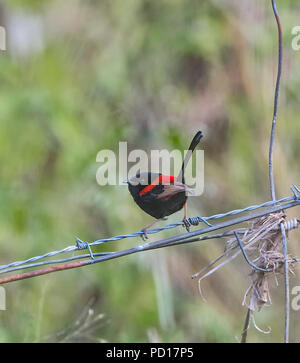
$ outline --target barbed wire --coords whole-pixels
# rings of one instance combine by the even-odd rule
[[[64,248],[60,250],[52,251],[39,256],[35,256],[22,261],[17,261],[4,265],[0,265],[0,274],[1,274],[9,271],[14,271],[13,267],[17,267],[55,256],[65,253],[75,252],[79,250],[88,249],[92,246],[100,245],[109,242],[119,241],[126,238],[130,238],[142,236],[143,232],[139,231],[131,233],[97,240],[89,243],[76,238],[76,244]],[[266,207],[298,199],[296,193],[298,188],[295,185],[293,189],[293,196],[286,197],[275,201],[270,201],[226,212],[206,217],[198,217],[200,216],[189,218],[188,220],[192,225],[196,225],[196,222],[200,223],[203,219],[207,221],[222,219],[223,218],[236,215]],[[51,263],[61,263],[83,258],[87,257],[92,254],[87,255],[75,256],[58,260],[46,261],[39,264],[31,264],[30,267],[40,266]],[[148,231],[148,235],[175,228],[179,226],[183,226],[184,222],[176,222],[168,225],[152,229]],[[114,252],[104,252],[100,253],[94,253],[93,256],[97,256],[110,254]],[[297,188],[295,192],[295,188]]]
[[[192,217],[191,220],[195,223],[196,220],[200,221],[204,220],[216,220],[264,208],[262,211],[248,214],[237,218],[233,218],[218,224],[208,226],[197,230],[160,240],[143,244],[127,249],[111,252],[102,252],[92,253],[91,246],[100,245],[104,243],[111,242],[127,238],[140,236],[143,232],[136,232],[132,233],[99,240],[89,243],[77,239],[77,244],[70,246],[58,251],[52,251],[40,256],[36,256],[23,261],[17,261],[4,265],[0,265],[0,275],[18,270],[30,268],[34,268],[51,264],[57,265],[43,270],[34,271],[27,273],[6,277],[0,279],[0,284],[37,276],[57,271],[84,266],[117,258],[131,254],[143,251],[204,240],[225,237],[233,234],[232,230],[222,233],[199,237],[198,236],[203,234],[207,234],[211,232],[255,219],[271,213],[275,213],[279,211],[294,207],[300,204],[300,189],[294,185],[292,188],[293,196],[286,197],[275,201],[270,201],[259,204],[214,215],[207,217]],[[47,258],[69,252],[74,252],[83,249],[88,249],[90,254],[84,254],[58,259],[46,260]],[[152,229],[148,233],[156,233],[183,225],[183,221]],[[293,229],[297,227],[298,223],[292,220],[285,224],[285,229]],[[89,259],[82,261],[77,261],[85,258]],[[56,266],[63,263],[64,265]]]

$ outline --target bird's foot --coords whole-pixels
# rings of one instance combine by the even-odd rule
[[[148,238],[147,228],[145,228],[141,230],[141,237],[143,241],[146,241],[149,237]]]

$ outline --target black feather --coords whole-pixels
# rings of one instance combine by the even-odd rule
[[[185,181],[184,176],[185,169],[191,157],[194,150],[199,143],[203,135],[201,131],[198,131],[192,140],[185,158],[182,165],[181,170],[177,178],[177,180],[183,183],[184,185]]]

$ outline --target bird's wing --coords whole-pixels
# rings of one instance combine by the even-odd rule
[[[164,185],[164,190],[155,197],[158,199],[163,199],[170,196],[175,195],[179,193],[185,192],[190,194],[194,194],[194,191],[183,183],[177,182],[175,180],[174,184]]]

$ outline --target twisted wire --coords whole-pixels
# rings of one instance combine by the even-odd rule
[[[116,241],[127,238],[141,236],[144,232],[132,232],[134,233],[125,234],[103,239],[96,240],[90,243],[85,242],[78,238],[76,238],[76,245],[69,246],[60,250],[53,251],[37,256],[29,258],[25,260],[17,261],[0,266],[0,273],[3,274],[3,273],[23,268],[39,266],[54,263],[60,263],[82,258],[90,257],[92,260],[96,256],[103,257],[114,254],[115,252],[92,253],[90,246],[99,245],[104,243]],[[276,201],[270,201],[255,205],[250,206],[240,209],[233,210],[227,212],[206,217],[193,217],[189,218],[189,222],[193,225],[197,225],[201,222],[204,222],[208,220],[216,220],[236,215],[247,212],[281,203],[297,200],[299,201],[299,189],[296,187],[297,193],[292,188],[293,196],[283,198]],[[62,254],[78,251],[79,250],[88,249],[89,254],[81,255],[60,259],[41,261],[42,260]],[[183,222],[177,222],[164,226],[149,230],[147,234],[152,234],[167,230],[183,225]],[[286,226],[288,231],[291,227],[296,228],[296,221],[290,222],[290,227]]]

